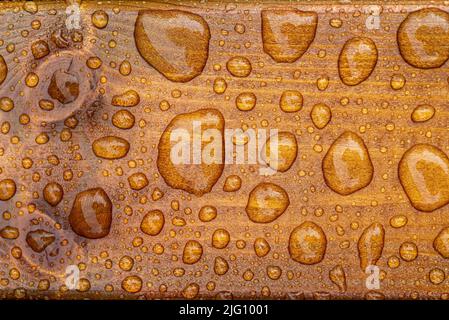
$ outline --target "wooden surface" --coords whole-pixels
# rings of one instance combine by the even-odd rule
[[[0,202],[0,229],[9,226],[19,228],[19,237],[13,240],[0,239],[0,296],[12,298],[49,296],[53,298],[111,297],[182,298],[301,298],[361,299],[368,297],[419,299],[445,299],[449,292],[449,263],[433,248],[433,241],[440,231],[449,225],[448,206],[429,212],[414,209],[399,180],[398,166],[403,154],[415,144],[430,144],[448,154],[449,124],[447,65],[432,69],[422,69],[411,66],[401,57],[397,42],[397,29],[408,13],[429,6],[424,3],[381,4],[380,29],[366,29],[367,5],[338,2],[276,3],[179,2],[175,4],[132,1],[126,4],[83,2],[81,6],[81,31],[68,37],[67,48],[58,48],[50,37],[55,30],[64,29],[66,3],[40,3],[36,14],[23,10],[21,2],[0,3],[0,52],[8,67],[8,73],[0,88],[0,96],[11,97],[15,108],[8,112],[0,111],[0,124],[9,123],[11,128],[0,134],[0,179],[13,179],[17,189],[13,198]],[[175,116],[206,108],[216,109],[223,115],[226,128],[255,128],[277,129],[295,134],[298,155],[289,170],[266,177],[259,174],[259,165],[227,164],[210,192],[200,195],[169,187],[157,168],[158,146],[162,133]],[[207,23],[210,33],[207,62],[199,75],[186,82],[170,81],[144,60],[137,50],[134,38],[134,25],[140,9],[160,10],[178,9],[199,15]],[[316,35],[304,54],[294,62],[278,63],[263,50],[261,30],[261,9],[290,8],[315,12],[318,17]],[[366,187],[346,195],[339,194],[328,187],[323,176],[322,161],[333,142],[345,131],[352,131],[364,141],[373,166],[372,179]],[[102,187],[112,201],[112,222],[110,232],[105,238],[90,239],[77,235],[70,226],[68,218],[78,192],[97,187]],[[343,83],[338,71],[338,58],[346,41],[358,36],[368,37],[376,44],[378,55],[377,63],[368,78],[358,85],[350,86]],[[250,192],[261,182],[277,184],[288,193],[290,206],[271,223],[256,223],[250,220],[245,210]],[[289,239],[293,229],[308,220],[322,228],[327,240],[323,259],[312,266],[295,261],[289,254]],[[380,269],[380,290],[369,290],[365,284],[367,274],[361,269],[358,242],[364,230],[374,223],[380,224],[386,234],[377,265]],[[60,68],[70,70],[79,78],[79,95],[74,102],[62,104],[55,100],[55,108],[50,111],[41,110],[39,99],[49,99],[47,89],[54,71]],[[111,104],[112,97],[133,89],[141,96],[138,106],[123,107],[135,116],[135,125],[126,131],[113,126],[111,118],[120,108]],[[96,157],[91,146],[95,139],[112,135],[126,139],[131,146],[125,158],[111,160]],[[26,242],[27,232],[42,228],[55,235],[55,241],[40,253],[33,251]],[[150,210],[160,210],[166,219],[162,231],[156,236],[147,235],[139,229],[143,218]],[[73,264],[80,267],[88,291],[68,291],[64,286],[65,267]],[[297,90],[303,95],[303,108],[297,112],[285,113],[279,106],[280,97],[285,90]],[[244,56],[251,62],[252,72],[247,77],[234,77],[226,68],[227,61],[234,56]],[[328,105],[333,117],[323,129],[315,128],[310,116],[313,106],[319,103]],[[63,186],[64,198],[55,207],[43,199],[43,187],[52,180]],[[190,239],[202,244],[203,254],[195,264],[183,263],[183,248]],[[419,124],[411,119],[412,110],[423,103],[435,107],[435,117]],[[239,111],[234,100],[242,92],[253,92],[258,99],[252,111]],[[225,249],[212,247],[212,234],[221,227],[230,233],[230,241]],[[410,263],[401,258],[399,247],[405,242],[413,242],[418,247],[418,256]],[[136,172],[145,173],[149,185],[138,191],[130,189],[127,177]],[[34,59],[30,45],[38,39],[48,41],[50,52],[44,58]],[[127,276],[139,276],[143,286],[138,293],[127,293],[122,287]],[[91,15],[98,8],[107,12],[109,19],[106,27],[99,29],[92,24]],[[216,206],[218,216],[210,222],[202,222],[197,215],[204,205]],[[337,266],[344,270],[346,289],[342,290],[330,279],[329,272]],[[265,257],[257,257],[253,245],[256,238],[265,238],[272,249]],[[222,187],[229,175],[238,175],[242,181],[239,191],[225,192]],[[216,256],[225,259],[229,265],[227,273],[219,276],[213,271]],[[401,89],[394,90],[389,82],[394,75],[402,75],[407,81]],[[133,270],[123,271],[118,262],[125,254],[134,260]],[[398,215],[407,216],[407,224],[400,228],[393,228],[389,220]],[[220,77],[226,81],[227,87],[223,94],[214,93],[214,80]],[[73,114],[79,122],[66,140],[68,126],[63,122]],[[39,84],[31,89],[24,80],[31,71],[39,76]],[[96,56],[102,60],[101,68],[91,69],[86,66],[87,58]],[[283,274],[276,281],[267,276],[267,267],[279,267]],[[118,67],[126,59],[133,69],[129,75],[122,75]],[[38,145],[34,139],[43,131],[49,136],[48,143]],[[319,78],[329,78],[327,87],[321,91],[316,83]],[[21,247],[22,258],[13,258],[12,247]],[[56,154],[60,164],[51,164],[47,158]],[[449,11],[443,3],[436,1],[431,6]],[[431,278],[441,276],[444,272],[442,284],[432,283]],[[34,161],[30,169],[23,165],[25,157]],[[41,21],[40,29],[32,29],[33,20]],[[161,101],[169,102],[169,110],[161,110]],[[23,113],[29,116],[29,122],[24,121]],[[179,201],[178,211],[172,201]],[[186,225],[178,225],[182,217]],[[38,290],[39,283],[47,290]]]

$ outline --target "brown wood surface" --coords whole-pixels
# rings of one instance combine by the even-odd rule
[[[303,298],[361,299],[367,297],[419,299],[446,299],[449,293],[449,263],[434,247],[433,243],[439,232],[449,225],[448,206],[443,206],[430,212],[415,209],[401,185],[398,175],[398,165],[405,152],[416,144],[430,144],[448,154],[449,124],[447,64],[431,69],[416,68],[405,61],[398,49],[397,30],[409,13],[430,6],[425,2],[380,3],[380,29],[368,29],[365,24],[372,1],[352,3],[348,1],[272,2],[179,2],[167,3],[131,1],[124,3],[82,1],[81,6],[81,29],[76,33],[64,29],[66,2],[38,2],[38,12],[26,12],[22,2],[0,2],[0,50],[8,69],[6,78],[0,86],[0,96],[14,100],[14,107],[10,112],[0,111],[0,180],[13,179],[17,190],[11,199],[0,202],[0,229],[9,226],[19,229],[18,239],[0,239],[0,296],[11,298],[32,297],[71,298],[93,297],[154,298]],[[298,150],[296,160],[287,171],[265,176],[259,174],[259,165],[227,164],[210,192],[200,195],[169,187],[157,168],[158,146],[162,133],[175,116],[205,108],[216,109],[223,115],[226,128],[277,129],[295,134]],[[166,78],[142,58],[135,45],[134,29],[138,11],[176,9],[199,15],[207,23],[210,33],[207,62],[199,75],[186,82],[175,82]],[[304,54],[294,62],[278,63],[264,51],[262,40],[261,9],[287,9],[314,11],[318,16],[316,35]],[[334,141],[345,131],[353,131],[364,141],[374,169],[372,179],[367,186],[348,195],[340,195],[326,185],[322,168],[323,159]],[[90,240],[77,234],[70,227],[69,218],[77,193],[96,187],[102,187],[112,201],[112,223],[108,236]],[[378,53],[377,65],[366,80],[355,86],[345,85],[339,75],[338,59],[344,44],[353,37],[367,37],[375,43]],[[250,220],[245,210],[250,192],[261,182],[277,184],[287,192],[290,204],[285,212],[272,223],[256,223]],[[293,260],[288,251],[291,230],[308,220],[321,227],[327,239],[324,258],[316,264],[308,265]],[[374,223],[380,224],[386,234],[377,265],[380,269],[380,290],[368,290],[365,284],[367,276],[360,266],[358,242],[364,230]],[[79,95],[74,102],[63,104],[54,99],[55,109],[46,112],[39,107],[39,99],[49,99],[48,87],[54,71],[62,68],[73,72],[79,78]],[[118,136],[128,141],[131,147],[125,157],[112,160],[99,158],[92,151],[92,141],[105,136]],[[145,213],[159,209],[166,219],[162,231],[154,237],[143,233],[140,226]],[[47,230],[56,240],[40,253],[32,250],[26,240],[27,232],[37,229]],[[278,103],[285,90],[298,90],[303,96],[303,109],[292,113],[283,112]],[[237,56],[247,57],[253,67],[248,77],[235,77],[226,69],[227,60]],[[322,129],[315,128],[310,116],[311,108],[318,103],[328,104],[332,114],[329,124]],[[64,286],[65,268],[72,264],[80,266],[83,290],[71,291]],[[48,182],[58,182],[64,189],[63,200],[53,207],[43,199],[43,190]],[[183,249],[188,240],[197,240],[204,250],[201,259],[193,264],[183,263]],[[111,104],[113,97],[131,89],[139,93],[140,102],[137,106],[120,108]],[[119,129],[112,124],[113,113],[124,108],[135,116],[135,124],[130,130]],[[423,104],[434,106],[436,114],[429,121],[418,123],[411,120],[412,110]],[[258,99],[252,111],[239,111],[234,100],[242,92],[253,92]],[[230,242],[224,250],[212,247],[212,234],[221,227],[230,233]],[[145,173],[149,185],[138,191],[130,189],[127,177],[136,172]],[[398,250],[405,241],[415,243],[419,253],[413,261],[405,261]],[[346,290],[342,290],[330,280],[329,273],[336,265],[344,269]],[[138,293],[129,293],[122,288],[124,279],[129,276],[139,277],[143,285]],[[99,30],[91,21],[92,12],[102,9],[109,15],[107,26]],[[30,46],[40,39],[48,42],[49,54],[36,60]],[[214,221],[202,222],[197,215],[204,205],[215,206],[218,213]],[[272,250],[264,257],[257,257],[253,245],[256,238],[265,238]],[[224,192],[223,185],[229,175],[238,175],[243,182],[236,192]],[[214,259],[221,256],[229,265],[228,273],[218,276],[214,271]],[[447,192],[444,174],[424,183],[437,186],[433,193]],[[51,38],[56,29],[67,33],[67,47],[59,48]],[[228,83],[225,93],[214,93],[214,80],[221,77]],[[399,229],[391,225],[391,218],[399,215],[407,216],[407,224]],[[395,91],[390,84],[393,75],[402,75],[407,82]],[[119,262],[125,255],[134,260],[132,271],[122,270]],[[87,68],[86,60],[97,56],[103,63],[98,69]],[[38,75],[39,83],[33,88],[26,85],[26,77],[31,72]],[[268,276],[267,267],[280,267],[282,274],[276,281]],[[118,67],[126,59],[133,69],[129,75],[122,75]],[[69,129],[65,120],[72,115],[79,121],[76,127]],[[327,87],[321,91],[316,83],[319,78],[329,78]],[[44,144],[37,144],[35,138],[45,132],[50,140]],[[449,10],[443,1],[434,1],[431,7]],[[22,257],[14,258],[13,247],[21,247]],[[52,165],[47,158],[56,154],[60,163]],[[160,109],[161,100],[169,103],[169,110]],[[331,19],[339,19],[341,27],[331,26]],[[178,200],[179,210],[172,204]],[[176,39],[183,41],[183,32]]]

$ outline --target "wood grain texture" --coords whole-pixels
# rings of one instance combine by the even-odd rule
[[[6,78],[0,85],[0,97],[8,97],[15,103],[12,111],[0,111],[0,180],[13,179],[17,190],[11,199],[0,201],[0,229],[10,226],[19,230],[17,239],[0,238],[0,296],[6,298],[38,297],[65,298],[192,298],[347,299],[378,298],[399,299],[447,299],[449,292],[449,262],[432,247],[434,240],[443,228],[449,226],[448,206],[443,206],[430,212],[419,211],[412,205],[399,180],[398,165],[405,152],[416,144],[430,144],[449,154],[448,64],[430,70],[412,67],[401,56],[397,42],[397,29],[409,13],[430,6],[424,2],[380,3],[379,29],[368,29],[366,23],[373,1],[352,3],[324,1],[302,3],[280,2],[152,2],[102,3],[83,1],[80,6],[80,31],[67,31],[65,25],[67,4],[63,2],[37,2],[38,12],[25,12],[22,2],[0,2],[0,52],[8,69]],[[211,191],[200,196],[169,187],[157,168],[158,146],[161,135],[175,116],[205,108],[216,109],[223,115],[226,128],[276,129],[294,134],[297,142],[297,157],[289,170],[269,176],[259,175],[259,164],[227,164]],[[210,33],[207,61],[201,73],[188,82],[171,82],[144,60],[137,50],[134,38],[135,23],[139,10],[181,10],[198,15],[207,23]],[[318,19],[315,37],[303,55],[293,63],[277,63],[264,51],[261,30],[261,10],[288,9],[316,12]],[[323,176],[322,161],[334,141],[345,131],[353,131],[364,141],[372,163],[373,175],[367,186],[348,195],[340,195],[328,187]],[[84,190],[102,187],[112,202],[112,222],[109,234],[101,239],[86,239],[74,233],[68,220],[76,195]],[[367,37],[375,43],[378,55],[377,63],[367,79],[356,85],[345,85],[339,76],[338,59],[345,42],[354,37]],[[277,219],[269,223],[253,223],[245,211],[250,192],[262,182],[276,184],[287,192],[290,205]],[[312,222],[322,229],[327,240],[323,259],[315,264],[301,264],[289,255],[289,241],[292,231],[305,222]],[[380,269],[380,288],[372,291],[366,287],[367,274],[361,268],[358,246],[363,231],[375,223],[384,229],[384,243],[376,264]],[[73,102],[64,105],[50,97],[47,89],[55,70],[68,70],[79,79],[79,95]],[[125,156],[112,160],[96,157],[91,146],[95,140],[107,136],[118,136],[128,141],[131,147]],[[160,210],[166,220],[161,232],[154,236],[144,233],[140,228],[143,217],[151,210]],[[42,228],[56,237],[41,254],[32,250],[26,240],[27,232]],[[301,110],[289,113],[282,111],[278,102],[286,90],[298,90],[304,99]],[[236,55],[248,58],[252,69],[247,77],[235,77],[227,69],[227,62]],[[322,130],[314,126],[310,113],[319,102],[328,105],[333,116]],[[62,201],[53,207],[44,200],[43,191],[48,182],[58,182],[64,190]],[[113,97],[128,90],[135,90],[141,99],[136,106],[120,108],[111,104]],[[190,264],[183,263],[183,251],[187,242],[193,240],[201,244],[203,253],[198,262]],[[81,290],[73,291],[64,286],[67,265],[80,266]],[[127,109],[136,120],[132,128],[124,130],[113,125],[112,116],[121,109]],[[435,115],[427,122],[412,122],[411,114],[416,107],[423,104],[435,107]],[[258,99],[252,111],[239,111],[235,101],[241,92],[252,92]],[[213,248],[212,236],[217,229],[226,229],[231,237],[225,249]],[[140,172],[146,174],[148,185],[139,190],[130,188],[128,176]],[[48,42],[49,53],[38,60],[33,56],[31,46],[37,39]],[[401,244],[411,242],[418,248],[417,258],[407,262],[400,254]],[[108,24],[101,30],[92,24],[91,13],[101,9],[108,14]],[[241,188],[233,193],[222,190],[227,178],[232,175],[241,177]],[[206,223],[199,218],[200,209],[207,205],[217,208],[217,217]],[[262,258],[255,253],[254,241],[263,237],[272,249]],[[138,276],[142,282],[139,292],[126,292],[125,277]],[[216,257],[226,260],[229,270],[222,276],[213,271]],[[226,83],[226,90],[218,95],[214,90],[214,81],[222,77]],[[90,57],[97,57],[102,61],[100,68],[90,69],[86,64]],[[400,228],[394,227],[391,218],[404,215],[408,222]],[[41,99],[54,101],[54,110],[47,111],[38,106]],[[400,75],[405,79],[405,85],[396,91],[390,82]],[[38,85],[30,88],[26,79],[32,72],[39,77]],[[449,10],[442,1],[435,1],[430,7]],[[127,272],[125,264],[124,255],[133,259],[132,268]],[[120,72],[127,68],[128,61],[132,69],[128,76]],[[441,176],[436,179],[444,189],[446,178]],[[54,35],[60,31],[67,35],[65,39]],[[342,271],[347,279],[341,284]]]

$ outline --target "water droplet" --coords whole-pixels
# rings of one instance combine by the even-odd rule
[[[225,229],[218,229],[216,230],[215,230],[212,236],[212,245],[214,248],[221,249],[226,248],[230,240],[230,236],[229,232]]]
[[[112,221],[112,203],[106,192],[101,188],[93,188],[81,192],[76,195],[69,217],[69,222],[73,231],[77,234],[86,238],[93,239],[103,238],[109,234]]]
[[[433,106],[426,104],[422,104],[424,105],[419,105],[414,109],[412,113],[411,118],[413,122],[425,122],[433,118],[435,114],[435,109]]]
[[[302,11],[294,9],[286,9],[282,10],[262,10],[261,16],[262,22],[262,34],[264,51],[273,58],[276,62],[284,62],[291,63],[297,60],[306,52],[310,45],[314,41],[318,21],[318,17],[316,13],[311,11]]]
[[[16,191],[16,185],[14,180],[10,179],[5,179],[0,181],[0,200],[2,201],[6,201],[10,199],[15,195]]]
[[[131,189],[136,190],[140,190],[146,187],[149,183],[149,182],[145,174],[140,172],[132,174],[128,178],[128,182],[130,186]]]
[[[282,111],[287,112],[296,112],[301,110],[303,106],[303,98],[302,94],[298,91],[294,90],[287,90],[282,93],[279,104]]]
[[[433,248],[445,259],[449,259],[449,227],[444,227],[439,233],[434,240],[433,244]]]
[[[122,257],[121,258],[119,261],[119,265],[120,269],[124,271],[128,271],[132,270],[132,269],[134,265],[134,260],[129,256],[126,255]]]
[[[212,141],[207,144],[203,142],[201,146],[198,146],[199,155],[195,155],[194,139],[199,139],[193,128],[196,122],[202,124],[197,128],[198,134],[200,130],[203,137],[205,131],[212,129],[217,139],[221,139],[224,135],[224,119],[221,113],[214,109],[202,109],[190,113],[180,114],[173,118],[164,131],[160,139],[158,147],[159,152],[157,162],[157,166],[161,175],[169,186],[176,189],[181,189],[190,193],[200,196],[206,193],[210,192],[222,173],[224,165],[224,143],[218,143],[219,140]],[[173,148],[177,148],[178,152],[176,153],[181,163],[177,164],[172,161]],[[182,131],[183,137],[176,136],[173,142],[171,136],[173,131],[178,133]],[[208,164],[204,159],[204,153],[211,157]],[[193,149],[193,154],[191,158],[191,149]],[[187,151],[185,147],[185,145],[189,147]],[[197,157],[202,158],[194,160]]]
[[[408,220],[406,216],[402,215],[395,215],[397,216],[393,216],[390,220],[390,225],[394,228],[401,228],[405,226],[407,224]]]
[[[92,144],[92,149],[95,155],[98,157],[106,159],[117,159],[125,157],[129,151],[130,145],[128,141],[122,138],[114,136],[106,136],[95,140]]]
[[[224,78],[219,77],[214,80],[213,88],[215,93],[219,94],[223,94],[226,90],[227,86],[227,84]]]
[[[86,62],[86,65],[91,69],[95,70],[101,67],[102,65],[102,60],[98,57],[89,57]]]
[[[245,209],[250,220],[257,223],[269,223],[275,220],[285,212],[290,203],[287,192],[281,187],[272,183],[260,183],[250,192],[247,205]]]
[[[341,19],[337,18],[333,18],[329,20],[329,24],[334,28],[339,28],[343,25],[343,21]]]
[[[183,262],[186,264],[194,264],[198,262],[201,258],[203,253],[203,248],[201,244],[198,241],[194,240],[189,240],[186,244],[183,251]]]
[[[391,88],[395,90],[399,90],[403,88],[406,82],[406,80],[404,76],[400,74],[395,74],[391,77],[390,84]]]
[[[357,85],[366,80],[370,76],[376,65],[378,57],[377,49],[375,44],[371,39],[364,37],[355,37],[346,42],[339,56],[338,65],[340,77],[344,84],[351,86]]]
[[[138,105],[140,102],[140,97],[138,93],[134,90],[130,89],[132,90],[128,90],[121,94],[113,96],[112,101],[111,100],[112,105],[120,107],[132,107]]]
[[[381,257],[384,245],[384,240],[385,232],[383,226],[379,223],[373,223],[368,227],[364,230],[358,241],[358,249],[361,268],[364,272],[369,265],[375,265],[380,258]]]
[[[268,138],[262,150],[262,156],[264,160],[271,168],[280,172],[285,172],[291,168],[295,161],[297,156],[298,147],[297,142],[295,135],[289,132],[282,131],[275,135]],[[272,139],[277,139],[277,155],[272,158],[271,156],[271,152]]]
[[[270,279],[274,280],[278,280],[281,276],[282,274],[282,270],[280,267],[276,266],[268,266],[267,269],[267,275]]]
[[[41,229],[37,230],[28,232],[26,236],[26,240],[27,244],[31,247],[32,250],[39,253],[45,250],[45,248],[55,241],[55,236],[51,233]]]
[[[449,203],[449,160],[446,154],[436,147],[428,144],[417,144],[405,152],[399,164],[399,177],[401,184],[412,204],[417,210],[429,212],[437,209]]]
[[[168,79],[175,82],[187,82],[200,75],[206,63],[208,56],[210,33],[209,27],[205,20],[199,15],[184,11],[178,10],[140,10],[135,25],[134,36],[137,48],[142,58]]]
[[[329,271],[329,277],[332,282],[339,288],[340,292],[346,292],[347,288],[346,277],[345,272],[342,266],[341,265],[337,265]]]
[[[314,105],[311,111],[310,116],[314,125],[319,129],[322,129],[327,126],[327,125],[330,121],[332,116],[331,110],[327,105],[323,103],[319,103],[319,104]]]
[[[62,186],[59,183],[55,182],[51,182],[47,184],[46,185],[43,190],[43,196],[46,202],[50,204],[52,206],[56,206],[62,200],[64,193]]]
[[[36,73],[32,72],[29,72],[25,78],[25,83],[28,87],[33,88],[37,86],[39,82],[39,77]]]
[[[438,268],[433,268],[429,273],[429,279],[431,283],[436,285],[440,284],[446,279],[445,272],[442,270]]]
[[[211,221],[216,218],[217,214],[217,210],[215,207],[211,206],[204,206],[200,209],[199,214],[199,219],[203,222],[207,222]]]
[[[117,111],[112,117],[112,124],[116,127],[122,129],[129,129],[133,127],[135,122],[135,118],[133,114],[127,110],[122,109],[122,110]]]
[[[120,64],[119,69],[120,74],[124,76],[128,76],[130,73],[131,75],[132,67],[129,61],[125,60]]]
[[[229,59],[226,65],[227,69],[233,76],[238,77],[248,77],[252,70],[252,67],[250,61],[245,57],[240,56],[236,56]]]
[[[78,79],[75,75],[64,70],[58,70],[53,73],[48,89],[48,93],[52,98],[57,100],[63,104],[67,104],[74,101],[78,98],[79,92],[79,83]]]
[[[329,77],[325,76],[318,78],[316,83],[317,87],[320,91],[322,91],[326,90],[329,84]]]
[[[371,182],[374,171],[372,163],[366,146],[363,140],[356,134],[347,130],[335,140],[324,157],[322,165],[324,178],[327,185],[334,191],[342,195],[348,195],[365,187]]]
[[[140,229],[141,227],[142,232],[149,235],[154,236],[158,235],[162,230],[164,226],[165,222],[165,219],[163,213],[159,210],[152,210],[145,215],[141,222]]]
[[[19,230],[18,228],[9,226],[6,226],[0,230],[0,235],[3,239],[12,240],[17,239],[19,236],[20,235]]]
[[[194,283],[190,283],[184,288],[182,292],[182,296],[186,299],[193,299],[197,297],[200,289],[198,284]]]
[[[398,30],[397,37],[399,49],[402,56],[406,62],[415,67],[424,69],[433,68],[437,68],[443,65],[449,59],[449,49],[446,44],[449,42],[449,14],[446,12],[437,8],[427,8],[411,12],[401,24]]]
[[[0,109],[5,112],[8,112],[14,109],[14,102],[11,98],[7,97],[3,97],[1,98],[0,99]]]
[[[309,221],[306,221],[294,229],[290,235],[288,248],[290,256],[293,260],[303,264],[312,265],[321,262],[326,252],[327,242],[326,236],[321,227],[314,223]]]
[[[38,12],[38,5],[33,1],[25,1],[23,5],[23,10],[31,14],[34,14]]]
[[[39,106],[42,110],[49,111],[53,110],[55,106],[54,107],[54,103],[50,100],[43,99],[39,100]]]

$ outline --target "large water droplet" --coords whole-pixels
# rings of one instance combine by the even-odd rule
[[[32,250],[39,253],[45,250],[45,248],[55,241],[55,236],[51,233],[41,229],[36,230],[28,232],[26,236],[26,241],[28,245],[32,248]]]
[[[295,135],[289,132],[283,131],[275,135],[268,138],[262,150],[262,157],[265,161],[271,168],[280,172],[287,172],[294,163],[296,159],[298,147],[297,142]],[[277,151],[277,155],[273,154],[273,156],[270,154]]]
[[[338,65],[340,77],[344,84],[352,86],[359,84],[367,79],[374,69],[377,62],[378,56],[376,45],[371,39],[364,37],[355,37],[346,42],[339,56]]]
[[[152,210],[145,215],[141,222],[141,223],[140,227],[143,233],[153,236],[155,236],[159,234],[164,226],[165,222],[165,219],[163,213],[159,210]]]
[[[286,62],[290,63],[299,59],[307,50],[314,39],[318,21],[318,17],[315,12],[307,11],[302,11],[294,9],[288,9],[286,10],[262,10],[261,16],[262,20],[262,34],[264,51],[273,58],[276,62]]]
[[[53,73],[48,89],[48,93],[52,98],[57,100],[63,104],[67,104],[74,101],[78,98],[79,94],[79,82],[77,76],[64,70],[57,70]]]
[[[347,288],[346,277],[345,271],[341,265],[337,265],[329,271],[329,277],[332,282],[339,288],[340,292],[346,292]]]
[[[72,229],[78,235],[91,239],[103,238],[109,234],[112,221],[112,203],[105,191],[101,188],[93,188],[81,192],[76,195],[69,217],[69,221]]]
[[[183,251],[183,262],[186,264],[194,264],[198,262],[201,258],[203,253],[203,248],[201,244],[198,241],[194,240],[189,240],[186,244]]]
[[[413,111],[411,115],[411,118],[413,122],[425,122],[433,118],[435,114],[435,109],[433,106],[426,104],[422,104],[424,105],[418,105]]]
[[[417,144],[405,152],[399,164],[399,179],[405,191],[413,206],[418,210],[429,212],[437,209],[449,203],[449,160],[446,154],[436,147],[428,144]]]
[[[449,227],[444,227],[436,237],[434,240],[433,245],[434,249],[445,259],[449,259]]]
[[[449,48],[447,44],[449,41],[449,14],[442,10],[435,8],[426,8],[410,13],[401,24],[398,30],[397,37],[400,52],[405,61],[414,67],[426,69],[431,68],[437,68],[443,65],[449,59]]]
[[[55,182],[50,182],[44,187],[43,192],[43,196],[46,202],[50,204],[52,206],[56,206],[62,200],[64,193],[62,186],[59,183]]]
[[[290,235],[288,250],[292,259],[300,263],[310,265],[321,262],[326,252],[327,242],[326,236],[321,227],[314,223],[309,221],[306,221],[294,229]]]
[[[310,116],[314,125],[319,129],[322,129],[327,126],[327,125],[330,121],[332,116],[331,110],[327,105],[323,103],[319,103],[319,104],[314,105],[311,111]]]
[[[95,155],[98,157],[106,159],[117,159],[125,157],[129,151],[130,145],[128,141],[122,138],[114,136],[106,136],[95,140],[92,144],[92,149]]]
[[[0,55],[0,86],[3,83],[7,76],[8,72],[8,68],[6,62],[3,57],[4,56]]]
[[[206,63],[208,56],[210,33],[208,25],[204,19],[199,15],[184,11],[178,10],[140,10],[135,25],[134,35],[137,48],[142,58],[168,79],[177,82],[187,82],[200,75]]]
[[[10,199],[15,195],[16,191],[16,185],[14,180],[10,179],[5,179],[0,181],[0,200],[2,201],[6,201]]]
[[[260,183],[250,192],[246,209],[246,211],[250,220],[257,223],[268,223],[275,220],[285,212],[290,203],[288,195],[286,191],[278,185],[271,183]]]
[[[374,170],[367,148],[362,139],[356,134],[347,130],[337,138],[331,146],[323,160],[322,166],[325,182],[332,190],[342,195],[348,195],[365,187],[371,182]]]
[[[364,272],[369,265],[375,265],[379,259],[381,257],[384,245],[384,240],[385,232],[383,226],[379,223],[374,223],[365,229],[359,239],[358,244],[358,249],[360,261],[360,266]]]
[[[218,180],[222,173],[224,165],[224,145],[223,141],[224,131],[224,119],[221,113],[214,109],[202,109],[190,113],[180,114],[173,118],[163,133],[160,139],[158,148],[159,152],[157,162],[158,169],[167,184],[173,188],[180,189],[199,196],[209,192]],[[205,133],[213,135],[206,139]]]

